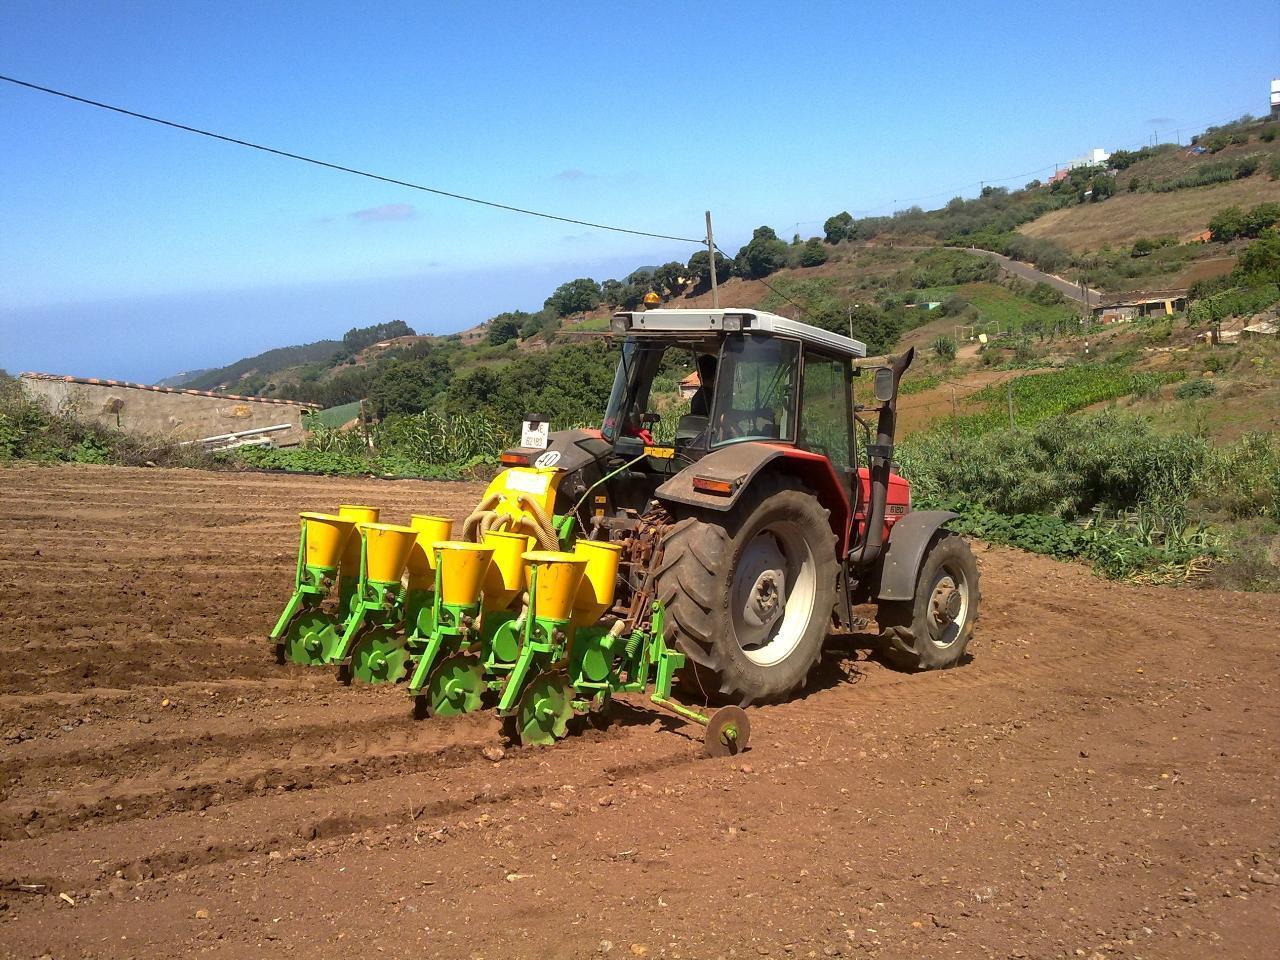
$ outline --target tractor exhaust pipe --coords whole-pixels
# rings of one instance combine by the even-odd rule
[[[878,416],[876,443],[868,447],[871,501],[863,547],[858,559],[858,566],[864,568],[878,560],[883,547],[883,536],[889,479],[893,457],[896,426],[896,407],[900,380],[914,359],[914,346],[897,358],[890,366],[876,370],[875,393],[881,404]]]

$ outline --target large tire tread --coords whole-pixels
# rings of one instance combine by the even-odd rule
[[[656,594],[666,610],[668,636],[690,662],[683,681],[710,700],[742,704],[775,702],[784,699],[804,684],[820,657],[834,608],[837,565],[834,534],[830,534],[828,514],[812,491],[789,477],[767,474],[756,478],[742,500],[728,513],[692,510],[680,516],[663,540],[663,557],[656,573]],[[792,655],[774,667],[743,667],[740,648],[736,652],[729,646],[736,644],[726,600],[732,575],[731,567],[740,538],[760,511],[783,509],[803,516],[812,529],[824,530],[822,548],[814,550],[818,565],[814,614],[808,630]]]
[[[919,670],[948,669],[962,662],[979,614],[981,595],[977,563],[966,541],[952,531],[942,530],[932,540],[923,557],[917,576],[916,595],[908,601],[882,601],[878,607],[876,619],[881,631],[880,636],[890,661],[904,669]],[[936,568],[948,556],[965,567],[970,582],[971,599],[968,617],[956,642],[944,649],[928,643],[927,610],[929,597],[924,595],[921,584],[931,579]]]

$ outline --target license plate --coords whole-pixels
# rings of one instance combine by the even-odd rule
[[[544,421],[538,422],[524,421],[522,427],[521,446],[526,448],[541,449],[546,449],[549,441],[549,423]]]

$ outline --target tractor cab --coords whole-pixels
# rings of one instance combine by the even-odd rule
[[[647,452],[688,465],[715,449],[746,441],[788,444],[821,453],[843,468],[852,464],[851,358],[865,356],[865,346],[858,341],[759,311],[652,310],[614,315],[613,330],[625,338],[601,432],[618,456],[634,458]]]

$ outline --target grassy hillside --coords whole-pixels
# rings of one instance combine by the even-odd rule
[[[1030,237],[1052,241],[1077,254],[1096,250],[1105,246],[1127,246],[1142,237],[1170,236],[1185,241],[1205,230],[1214,214],[1231,205],[1250,206],[1260,202],[1280,200],[1280,181],[1271,180],[1268,176],[1256,174],[1246,179],[1164,193],[1120,193],[1103,203],[1076,206],[1050,212],[1018,228],[1018,232]]]
[[[342,346],[341,341],[326,339],[306,344],[276,348],[245,358],[223,367],[211,369],[183,384],[190,389],[213,390],[252,394],[259,393],[272,376],[281,371],[312,363],[326,362],[332,359]]]

